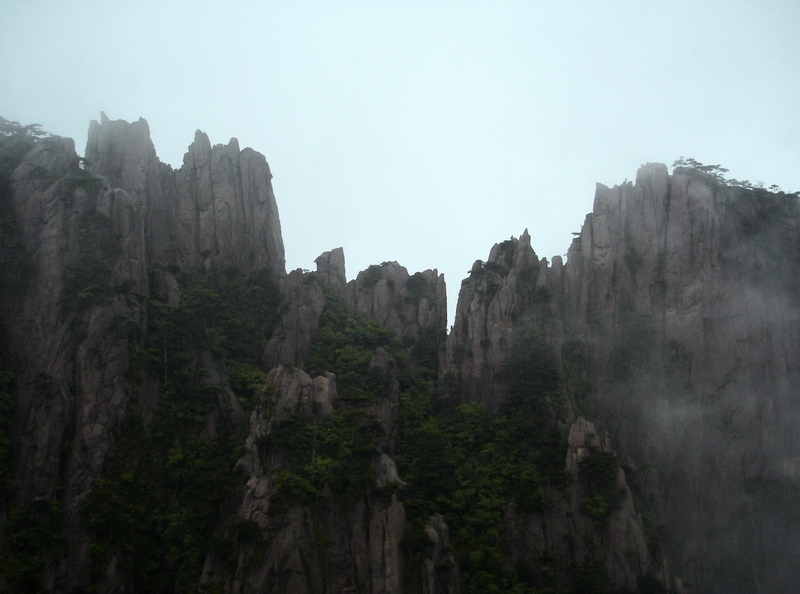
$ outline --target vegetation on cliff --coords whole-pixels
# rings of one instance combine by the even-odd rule
[[[17,221],[10,204],[10,182],[12,174],[24,157],[40,139],[48,136],[38,124],[24,126],[16,122],[0,117],[0,291],[10,291],[18,289],[28,275],[31,260],[23,244]]]
[[[469,300],[468,332],[457,327],[448,345],[434,309],[443,305],[443,285],[428,271],[410,276],[394,262],[370,267],[360,277],[354,304],[345,288],[344,271],[290,275],[295,292],[288,292],[281,270],[225,267],[202,247],[183,268],[168,258],[146,264],[146,246],[129,258],[112,208],[99,212],[98,197],[126,196],[119,209],[139,206],[138,197],[110,190],[61,142],[60,183],[30,171],[35,195],[57,205],[70,235],[47,290],[58,296],[50,326],[41,330],[31,318],[17,324],[15,336],[45,335],[37,350],[56,353],[41,372],[3,343],[0,352],[0,588],[15,592],[116,590],[158,592],[230,591],[232,584],[210,570],[255,572],[283,545],[297,553],[306,584],[331,585],[330,567],[357,559],[351,550],[331,561],[337,529],[343,542],[382,549],[363,553],[371,577],[402,567],[404,591],[423,592],[422,568],[437,560],[429,575],[461,576],[460,591],[532,593],[613,592],[614,586],[659,593],[670,582],[660,488],[668,479],[676,491],[699,482],[662,477],[656,438],[642,456],[624,430],[641,430],[653,409],[678,420],[658,427],[657,438],[667,440],[684,425],[702,429],[683,436],[708,435],[698,467],[720,479],[696,497],[736,503],[757,536],[780,530],[791,547],[797,485],[743,445],[770,414],[792,419],[795,317],[763,313],[799,296],[798,194],[725,178],[725,169],[681,158],[671,179],[662,165],[646,171],[648,191],[629,186],[599,191],[599,201],[614,215],[586,219],[597,228],[589,254],[574,245],[575,264],[547,267],[535,257],[527,236],[498,243],[486,263],[478,262],[462,286]],[[0,119],[0,305],[10,312],[28,290],[39,240],[23,243],[21,230],[36,227],[11,208],[20,186],[9,181],[27,152],[45,139],[39,128]],[[763,538],[746,539],[721,522],[722,530],[746,543],[698,561],[709,564],[696,575],[725,590],[755,589],[772,571],[779,551]],[[324,414],[310,396],[290,413],[274,415],[280,395],[262,358],[269,343],[295,340],[280,368],[289,382],[303,375],[304,388],[327,390]],[[694,276],[681,286],[683,246],[721,290],[711,304]],[[27,477],[12,465],[22,451],[50,474],[21,496]],[[251,482],[259,484],[262,515],[234,515]],[[670,334],[661,308],[668,299],[683,317],[685,334]],[[449,532],[444,555],[432,556],[432,518]],[[299,528],[308,543],[270,540],[300,515]],[[113,416],[90,408],[111,395],[123,403]],[[738,389],[762,409],[757,424],[740,405]],[[778,426],[782,452],[794,451],[792,430]],[[124,258],[137,261],[137,275],[119,281]],[[711,442],[727,444],[730,458],[717,465]],[[401,547],[402,564],[383,558],[385,544]],[[743,461],[740,484],[720,472]],[[654,205],[668,203],[670,237]],[[372,521],[396,532],[394,541],[372,531]],[[99,433],[110,454],[87,451]],[[769,394],[749,397],[762,382],[772,382]],[[229,201],[216,204],[224,211],[240,197],[233,184]],[[84,564],[80,575],[66,577],[74,560]],[[751,301],[766,307],[735,301],[742,286]],[[113,357],[122,371],[103,376]],[[387,329],[355,310],[389,321]],[[148,219],[137,212],[128,230]],[[702,353],[699,338],[709,344],[718,350]],[[68,472],[90,477],[70,484]],[[268,571],[287,571],[281,558]],[[688,463],[670,468],[682,478]],[[694,406],[703,415],[679,417]],[[163,226],[180,234],[179,222]]]
[[[227,370],[241,409],[249,413],[257,401],[265,376],[259,367],[259,357],[274,322],[277,309],[278,290],[268,270],[246,279],[231,269],[218,275],[192,271],[176,271],[181,293],[180,304],[172,305],[153,299],[149,301],[147,325],[131,329],[135,349],[130,377],[138,392],[131,401],[112,454],[83,514],[93,539],[92,552],[97,581],[109,560],[116,558],[130,588],[144,592],[195,592],[222,501],[241,484],[232,471],[246,435],[241,411],[237,417],[222,385],[215,385],[210,376]],[[156,382],[159,395],[156,403],[147,401],[146,386]],[[226,367],[213,371],[207,367],[215,361],[224,361]]]

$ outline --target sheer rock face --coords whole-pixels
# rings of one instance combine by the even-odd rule
[[[498,407],[507,393],[504,371],[515,348],[525,348],[525,334],[534,329],[549,346],[566,395],[574,395],[565,353],[567,343],[580,351],[581,367],[593,393],[584,402],[567,401],[562,437],[569,446],[565,467],[574,479],[566,494],[550,493],[554,507],[542,514],[507,511],[508,550],[525,560],[550,550],[562,569],[587,557],[590,542],[616,587],[632,590],[647,573],[678,592],[681,586],[650,556],[629,487],[635,475],[669,533],[664,550],[677,572],[700,591],[791,592],[800,580],[800,520],[794,510],[800,487],[800,314],[800,209],[796,198],[725,187],[698,172],[649,164],[641,168],[634,183],[597,188],[594,207],[569,250],[568,262],[538,260],[527,233],[494,246],[486,263],[477,261],[461,287],[455,322],[441,361],[442,379],[456,397]],[[48,588],[84,586],[89,566],[89,543],[79,512],[95,485],[135,389],[146,420],[159,400],[157,378],[134,387],[129,377],[133,331],[146,323],[149,296],[176,305],[182,297],[170,267],[237,268],[243,274],[269,268],[280,282],[283,296],[278,326],[263,356],[269,369],[286,362],[302,367],[309,364],[311,345],[331,291],[364,316],[409,339],[446,326],[445,278],[434,269],[411,275],[396,262],[371,267],[347,283],[341,247],[319,256],[315,277],[296,270],[286,277],[279,219],[265,157],[236,143],[213,146],[199,131],[179,170],[159,162],[145,120],[130,123],[103,118],[90,129],[84,170],[69,139],[40,140],[12,175],[10,202],[16,227],[30,261],[17,288],[0,296],[0,329],[18,384],[13,432],[12,506],[61,499],[68,553],[57,568],[49,559]],[[369,592],[402,592],[405,513],[397,496],[368,494],[350,507],[327,503],[319,517],[301,505],[270,515],[278,461],[259,454],[259,440],[287,415],[329,415],[338,407],[334,377],[280,367],[269,375],[277,398],[252,416],[245,452],[239,464],[249,481],[232,517],[255,522],[268,547],[238,538],[236,572],[210,554],[204,570],[205,582],[224,576],[230,591],[313,592],[365,587]],[[580,460],[590,450],[615,455],[623,467],[615,481],[623,501],[602,529],[581,512]],[[114,247],[103,297],[77,308],[87,288],[73,286],[92,216]],[[446,529],[434,518],[429,521],[432,551],[423,579],[428,592],[458,592],[458,569],[447,560]],[[220,366],[210,353],[196,353],[224,409],[241,416]],[[390,451],[399,400],[395,382],[388,398],[374,406]],[[375,455],[376,491],[403,484],[389,455]],[[392,360],[377,351],[370,365],[392,373]],[[110,592],[121,583],[111,560],[104,583]],[[575,416],[574,405],[595,424]]]
[[[545,260],[539,261],[531,247],[529,234],[525,231],[519,239],[512,238],[493,247],[486,262],[476,261],[469,276],[462,283],[454,326],[447,340],[440,373],[452,399],[483,402],[491,408],[500,408],[507,394],[506,369],[515,354],[537,348],[530,340],[549,345],[554,366],[564,382],[564,371],[560,351],[565,339],[565,332],[558,305],[548,284],[550,271]],[[505,516],[505,548],[514,561],[528,566],[543,555],[552,555],[557,585],[570,589],[571,568],[597,559],[616,589],[636,592],[641,576],[658,574],[669,591],[673,591],[668,571],[654,565],[647,547],[642,520],[635,509],[624,471],[620,469],[615,479],[616,489],[624,494],[618,507],[604,523],[587,515],[583,508],[585,493],[581,485],[578,462],[592,451],[614,453],[610,435],[600,441],[594,426],[583,418],[573,419],[569,432],[553,410],[546,424],[560,431],[568,447],[564,469],[571,479],[564,492],[549,486],[541,496],[551,502],[546,512],[524,512],[511,505]],[[538,370],[516,369],[514,373],[534,373]],[[565,415],[574,417],[568,400]],[[553,269],[561,270],[560,260]]]
[[[673,581],[667,564],[657,565],[649,552],[642,518],[635,508],[631,491],[627,484],[625,472],[619,467],[613,485],[621,500],[604,525],[594,520],[583,511],[582,504],[586,495],[582,480],[580,462],[591,456],[602,454],[615,455],[610,434],[599,434],[591,422],[580,417],[570,426],[565,468],[570,480],[565,491],[559,492],[550,487],[548,494],[553,503],[545,512],[524,514],[512,506],[505,516],[510,553],[515,561],[524,563],[550,553],[555,565],[555,578],[561,587],[571,587],[566,578],[570,573],[570,565],[576,562],[583,566],[593,558],[598,561],[613,584],[622,591],[639,591],[641,576],[656,576],[669,592],[683,590],[680,581]]]
[[[445,354],[442,361],[442,375],[459,378],[459,399],[485,402],[490,408],[494,408],[503,400],[504,390],[502,374],[517,334],[538,326],[555,340],[560,340],[560,324],[555,317],[550,320],[541,319],[535,312],[541,265],[531,246],[527,229],[518,239],[514,238],[493,246],[486,262],[475,261],[468,278],[462,281],[453,328],[447,339]]]
[[[310,362],[311,344],[319,329],[321,316],[327,301],[323,285],[314,278],[307,275],[298,269],[289,273],[284,284],[282,300],[279,309],[279,316],[273,335],[266,347],[263,356],[264,367],[270,369],[284,363],[289,363],[305,369]]]
[[[341,247],[319,255],[316,260],[317,270],[313,274],[294,269],[286,278],[277,326],[264,352],[263,360],[267,369],[286,362],[305,369],[309,362],[312,342],[318,330],[322,313],[327,302],[326,289],[342,299],[352,309],[366,318],[391,330],[399,337],[413,339],[421,338],[426,331],[445,331],[447,318],[445,277],[434,269],[409,275],[407,269],[395,262],[372,266],[345,285],[345,258]]]
[[[425,528],[426,537],[429,544],[429,551],[428,558],[424,561],[422,573],[422,582],[423,594],[457,594],[461,593],[459,568],[455,558],[450,549],[449,528],[441,514],[436,513],[431,516],[426,523]]]
[[[268,267],[279,280],[285,275],[282,239],[267,163],[261,155],[250,150],[240,151],[234,140],[226,147],[210,147],[204,134],[198,134],[180,171],[158,162],[144,119],[131,124],[102,117],[102,123],[92,122],[87,145],[87,162],[82,170],[72,140],[55,137],[38,141],[12,175],[9,206],[29,261],[23,282],[0,298],[4,346],[17,377],[13,443],[14,469],[11,503],[22,508],[37,500],[62,502],[68,551],[66,561],[47,578],[69,589],[84,582],[89,572],[88,537],[80,521],[80,509],[94,488],[134,389],[129,378],[132,332],[147,320],[147,298],[152,295],[148,269],[166,265],[236,267],[244,274]],[[180,299],[174,277],[161,269],[152,287],[171,304]],[[86,254],[110,267],[87,286],[77,286],[77,279],[87,279]],[[141,389],[152,404],[158,397],[157,382]],[[241,415],[229,390],[219,396],[227,400],[225,409]],[[204,367],[216,369],[212,359]]]
[[[550,344],[568,394],[573,388],[562,357],[567,340],[580,351],[584,376],[592,385],[592,396],[580,405],[602,431],[612,432],[622,464],[639,469],[640,480],[669,533],[665,552],[677,573],[701,591],[783,591],[800,578],[792,560],[800,556],[800,522],[787,505],[800,491],[797,423],[800,418],[800,327],[798,277],[800,266],[800,209],[796,197],[727,187],[699,172],[678,168],[671,177],[664,165],[649,164],[640,168],[635,182],[609,188],[598,185],[593,210],[570,247],[567,265],[557,258],[537,264],[526,235],[495,246],[486,263],[477,262],[461,288],[455,322],[442,363],[442,373],[456,379],[447,384],[461,399],[480,400],[494,407],[504,399],[503,370],[520,329],[532,322]],[[630,578],[616,571],[622,588]]]
[[[233,267],[245,274],[270,267],[277,276],[284,275],[285,259],[277,206],[271,184],[272,175],[264,156],[248,148],[241,150],[235,137],[226,145],[211,146],[207,135],[198,130],[178,171],[160,162],[150,139],[148,123],[142,119],[131,124],[123,121],[110,121],[104,114],[100,123],[93,121],[90,127],[86,153],[89,170],[106,178],[110,187],[121,187],[143,205],[146,212],[148,261],[153,265],[170,263],[189,268],[201,265],[221,269]]]
[[[317,268],[317,274],[325,285],[330,287],[339,297],[344,297],[346,288],[345,259],[343,248],[336,248],[328,252],[324,252],[315,261]]]
[[[336,408],[335,380],[331,375],[312,378],[295,367],[280,366],[269,373],[267,384],[271,387],[267,402],[252,413],[244,454],[238,464],[247,478],[247,485],[231,520],[223,523],[225,527],[246,522],[254,523],[261,534],[254,540],[237,539],[234,544],[235,570],[228,569],[224,560],[210,553],[206,559],[201,580],[205,584],[222,583],[227,592],[309,593],[363,591],[372,594],[401,594],[403,590],[404,554],[402,544],[407,529],[403,505],[393,493],[389,499],[368,493],[347,507],[330,499],[315,513],[303,505],[294,505],[279,513],[269,509],[276,492],[276,477],[282,466],[281,454],[258,444],[272,433],[278,422],[298,414],[322,419]],[[373,463],[376,488],[385,489],[403,485],[393,460],[387,454],[376,454]]]
[[[545,285],[565,302],[569,329],[582,336],[597,400],[591,412],[597,422],[617,435],[622,456],[648,471],[648,483],[670,533],[667,552],[677,571],[700,591],[782,591],[800,578],[795,560],[800,554],[800,520],[777,501],[800,491],[797,423],[800,418],[800,326],[798,280],[800,265],[800,210],[796,197],[723,187],[708,176],[680,168],[669,178],[665,166],[649,164],[639,170],[635,184],[597,188],[594,209],[570,248],[568,264],[546,270]]]

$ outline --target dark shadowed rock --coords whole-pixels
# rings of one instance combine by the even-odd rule
[[[293,270],[287,277],[284,284],[283,296],[279,309],[279,318],[274,332],[264,352],[263,359],[264,366],[268,369],[284,363],[289,363],[304,368],[309,364],[312,342],[318,331],[322,314],[327,301],[323,287],[318,280],[305,274],[300,270]]]
[[[148,298],[155,296],[174,306],[181,298],[174,278],[163,266],[191,268],[199,265],[238,269],[243,275],[267,268],[277,280],[284,276],[283,239],[265,157],[247,149],[240,151],[235,141],[226,147],[207,147],[207,137],[196,138],[186,165],[177,172],[158,161],[146,122],[110,121],[105,115],[90,127],[85,167],[81,167],[72,140],[55,137],[38,141],[12,175],[6,216],[13,221],[28,263],[14,290],[0,295],[4,352],[13,353],[13,370],[16,375],[13,476],[10,503],[24,509],[37,502],[57,502],[62,510],[66,549],[62,561],[47,559],[52,568],[45,583],[58,590],[85,587],[90,572],[89,538],[80,510],[91,494],[112,449],[134,392],[140,392],[142,413],[149,419],[159,397],[159,382],[150,378],[138,387],[130,374],[136,334],[147,328]],[[218,394],[218,409],[227,411],[233,423],[244,422],[241,409],[229,386],[224,366],[208,353],[192,353],[190,358],[208,374],[204,387]],[[120,583],[113,555],[104,569],[104,583],[110,592]],[[207,418],[206,436],[216,436],[216,418]]]
[[[368,494],[347,506],[331,498],[314,512],[300,502],[277,512],[270,507],[277,493],[282,461],[279,444],[265,453],[263,444],[273,433],[280,422],[299,415],[323,418],[333,411],[336,401],[335,382],[331,376],[311,377],[295,367],[281,366],[271,371],[267,381],[269,387],[264,405],[257,407],[250,418],[250,432],[245,445],[245,452],[238,465],[245,474],[247,482],[233,518],[221,526],[221,535],[234,523],[252,522],[261,533],[257,541],[239,541],[234,544],[235,567],[233,571],[217,555],[210,553],[206,559],[201,583],[222,583],[230,592],[255,591],[306,593],[332,591],[321,587],[324,582],[338,592],[362,591],[372,594],[399,594],[403,593],[404,555],[402,544],[406,533],[406,518],[402,503],[393,495],[387,500]],[[376,489],[403,485],[394,462],[387,454],[376,454],[372,462],[376,477]]]
[[[447,339],[445,354],[442,361],[441,374],[459,378],[460,393],[457,398],[484,402],[493,409],[504,399],[504,385],[502,376],[509,356],[521,331],[536,327],[549,334],[558,333],[560,326],[556,318],[537,316],[540,263],[530,244],[530,237],[526,230],[519,239],[513,238],[492,246],[487,262],[475,261],[468,278],[462,281],[453,328]]]
[[[798,307],[797,272],[800,268],[800,207],[795,196],[728,187],[696,170],[677,168],[671,178],[663,165],[649,164],[640,168],[635,182],[609,188],[598,184],[593,211],[569,250],[567,265],[547,269],[545,285],[563,299],[569,331],[581,336],[597,399],[592,409],[597,424],[615,433],[622,456],[649,470],[648,488],[670,532],[666,550],[678,573],[701,591],[781,591],[787,580],[800,579],[791,559],[800,554],[800,523],[775,502],[775,493],[800,492],[795,453],[800,445],[794,426],[800,417],[800,402],[796,397],[800,383],[800,314]]]
[[[450,549],[449,529],[441,514],[436,513],[429,518],[425,526],[425,534],[429,544],[429,551],[428,558],[424,561],[422,582],[424,594],[461,594],[459,567]]]
[[[111,121],[104,114],[100,123],[93,121],[90,127],[86,151],[88,170],[104,178],[110,187],[123,189],[141,206],[146,218],[146,236],[148,260],[153,265],[177,264],[189,268],[200,266],[236,269],[245,274],[269,268],[279,277],[285,273],[285,259],[278,212],[271,182],[272,175],[264,156],[248,148],[241,150],[235,137],[226,145],[211,145],[207,135],[198,130],[180,169],[175,170],[159,161],[152,143],[147,122],[143,118],[131,124],[121,120]]]

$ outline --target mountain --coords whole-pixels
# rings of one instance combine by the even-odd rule
[[[609,188],[598,185],[592,210],[568,252],[568,263],[537,261],[526,234],[495,246],[486,263],[476,262],[461,288],[455,326],[448,339],[444,367],[460,379],[459,398],[484,400],[492,407],[518,382],[518,358],[531,357],[531,327],[551,349],[573,413],[583,415],[613,436],[618,462],[636,484],[642,511],[664,532],[663,551],[681,577],[699,592],[778,592],[791,590],[797,576],[798,538],[796,444],[793,428],[798,412],[798,275],[800,264],[798,195],[726,184],[719,176],[696,168],[677,167],[671,177],[664,165],[648,164],[639,169],[635,182]],[[528,369],[541,364],[530,359]]]
[[[669,172],[663,164],[643,165],[633,183],[597,188],[593,209],[570,248],[567,261],[538,259],[527,232],[496,244],[461,284],[454,326],[448,335],[445,279],[435,269],[412,273],[394,261],[372,266],[348,282],[341,247],[319,255],[314,272],[286,271],[279,216],[266,158],[236,142],[215,146],[198,130],[179,170],[159,162],[145,122],[110,121],[91,123],[85,157],[77,156],[73,142],[5,121],[0,142],[0,411],[2,592],[426,592],[786,592],[800,577],[794,561],[800,553],[798,451],[798,263],[798,196],[724,180],[717,169],[689,161]]]

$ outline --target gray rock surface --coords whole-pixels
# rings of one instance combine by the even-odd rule
[[[402,544],[406,533],[406,520],[403,505],[393,493],[388,499],[369,493],[347,506],[332,499],[315,512],[300,503],[278,513],[270,509],[271,498],[275,495],[276,479],[282,464],[280,454],[258,451],[261,440],[272,433],[277,422],[297,414],[323,417],[333,411],[336,401],[335,383],[332,377],[319,376],[312,378],[296,367],[280,366],[269,373],[265,403],[253,412],[244,454],[238,465],[245,474],[247,482],[232,521],[226,522],[225,526],[244,521],[255,522],[261,532],[260,542],[238,541],[233,545],[237,561],[234,571],[227,569],[224,562],[212,553],[206,559],[201,580],[208,588],[215,583],[222,585],[227,592],[274,592],[279,593],[351,592],[361,591],[371,594],[399,594],[403,593],[404,555]],[[373,462],[377,489],[403,485],[394,462],[387,454],[376,454]]]
[[[348,283],[346,289],[346,300],[353,309],[392,331],[399,336],[417,336],[424,328],[445,328],[447,319],[446,288],[443,275],[439,274],[437,270],[427,270],[410,276],[406,268],[395,262],[387,262],[380,265],[374,265],[359,273],[357,277]]]
[[[542,267],[531,246],[527,230],[518,238],[512,238],[493,246],[486,262],[476,261],[473,265],[468,278],[462,281],[453,328],[447,339],[446,351],[441,364],[443,376],[451,375],[459,378],[459,399],[484,402],[491,408],[495,408],[503,398],[505,388],[501,376],[511,350],[515,344],[517,334],[530,328],[539,328],[548,335],[558,334],[560,330],[558,319],[550,316],[537,318],[534,309],[537,296],[538,280]]]
[[[570,333],[581,336],[596,397],[589,412],[597,424],[615,434],[622,458],[648,470],[646,484],[670,532],[666,551],[677,572],[699,591],[782,592],[800,578],[793,561],[800,553],[800,522],[779,499],[800,492],[797,423],[799,419],[800,355],[797,277],[800,266],[800,210],[796,197],[726,187],[695,170],[677,169],[671,177],[663,165],[649,164],[640,168],[635,182],[609,188],[598,184],[593,211],[570,248],[567,265],[554,265],[545,272],[545,285],[561,300]]]
[[[283,296],[279,309],[279,317],[273,335],[266,347],[263,356],[264,367],[269,369],[285,363],[289,363],[305,369],[309,363],[311,351],[311,344],[318,331],[322,314],[327,301],[322,284],[315,278],[305,274],[300,270],[293,270],[286,278],[282,292]]]
[[[233,267],[245,274],[271,267],[276,277],[285,274],[285,258],[278,211],[271,183],[272,175],[264,156],[251,149],[241,150],[235,137],[226,145],[211,146],[208,136],[198,130],[180,169],[175,170],[159,161],[152,143],[147,122],[143,118],[131,124],[121,120],[111,121],[103,114],[100,123],[93,121],[90,127],[86,150],[89,171],[103,177],[111,188],[123,188],[141,206],[146,216],[147,259],[151,265],[177,264],[182,267],[211,266],[221,269]]]
[[[340,247],[324,253],[319,256],[315,261],[317,274],[323,282],[333,290],[339,297],[344,297],[347,284],[345,270],[345,258],[343,249]]]
[[[182,169],[175,171],[157,160],[146,122],[110,121],[104,114],[101,123],[92,122],[87,145],[87,167],[82,170],[72,140],[55,137],[40,140],[11,176],[10,212],[30,261],[24,283],[0,297],[4,346],[13,357],[17,386],[13,441],[15,470],[11,490],[11,505],[25,507],[36,501],[60,501],[64,513],[65,557],[48,575],[45,583],[69,590],[84,584],[89,572],[89,538],[80,516],[81,506],[87,501],[109,454],[133,392],[140,389],[144,415],[151,414],[158,397],[158,383],[147,379],[141,387],[133,385],[129,374],[134,330],[147,324],[147,298],[156,295],[175,305],[181,298],[174,278],[163,266],[191,267],[195,266],[236,267],[244,274],[267,268],[280,280],[285,274],[282,238],[268,167],[264,157],[248,149],[240,152],[235,141],[225,147],[209,147],[207,137],[199,133]],[[206,352],[194,354],[208,372],[208,386],[219,392],[220,406],[236,419],[243,414],[227,384],[224,367]],[[76,286],[74,279],[88,274],[81,258],[101,248],[106,251],[91,258],[111,258],[109,277],[92,277],[89,287]],[[111,590],[118,581],[112,562],[106,569],[106,584]],[[214,418],[208,418],[207,433],[216,434]],[[151,288],[150,269],[157,268]]]
[[[543,487],[543,494],[552,502],[545,512],[524,513],[512,505],[505,514],[507,547],[513,560],[523,564],[551,556],[555,582],[562,588],[571,587],[568,577],[574,564],[583,565],[594,559],[599,563],[614,586],[622,591],[639,591],[643,575],[655,578],[670,592],[684,592],[682,582],[673,576],[666,560],[658,561],[650,554],[642,518],[636,507],[622,467],[617,472],[615,484],[620,500],[604,525],[591,517],[584,511],[583,503],[586,493],[581,478],[580,462],[590,456],[604,453],[615,455],[610,434],[599,433],[591,422],[579,416],[569,429],[565,469],[570,479],[565,490]]]
[[[506,366],[533,334],[551,348],[564,405],[547,423],[562,433],[568,452],[564,467],[574,480],[563,493],[549,492],[553,508],[539,514],[506,510],[507,549],[523,561],[551,551],[560,571],[595,554],[617,588],[633,591],[650,575],[675,592],[683,589],[666,562],[655,559],[647,545],[646,527],[633,498],[634,479],[668,533],[662,544],[673,569],[699,592],[786,592],[800,582],[800,520],[792,507],[800,491],[800,399],[800,207],[796,196],[729,188],[701,172],[649,164],[639,170],[635,183],[597,187],[593,209],[569,250],[567,262],[538,260],[527,232],[493,246],[486,262],[477,261],[461,286],[455,322],[441,359],[442,396],[500,407],[507,393]],[[269,510],[280,460],[259,455],[258,444],[280,420],[296,414],[322,418],[339,410],[334,377],[322,370],[313,378],[285,363],[305,368],[322,313],[331,294],[410,343],[446,326],[445,278],[433,269],[412,275],[395,261],[373,266],[346,283],[343,251],[339,247],[318,257],[316,274],[286,273],[279,218],[266,159],[235,141],[215,146],[199,131],[177,171],[159,161],[146,122],[111,121],[104,115],[91,125],[83,170],[71,140],[54,137],[38,142],[11,177],[10,212],[31,265],[19,273],[19,286],[0,295],[3,340],[12,357],[18,385],[12,433],[14,464],[9,505],[58,500],[64,508],[65,558],[46,560],[48,589],[81,587],[90,564],[89,538],[79,516],[99,477],[134,391],[148,424],[159,397],[159,378],[147,378],[133,386],[130,371],[135,329],[147,326],[147,298],[180,304],[176,268],[235,269],[244,274],[269,269],[281,286],[280,320],[263,356],[273,393],[249,420],[250,432],[239,467],[247,482],[232,517],[257,524],[267,545],[237,540],[234,573],[211,554],[202,574],[208,584],[222,578],[229,592],[403,591],[405,512],[398,494],[404,485],[390,456],[399,403],[399,386],[392,358],[378,349],[370,364],[391,377],[389,395],[371,408],[387,437],[373,460],[376,486],[351,506],[327,501],[320,511],[294,505],[278,515]],[[615,482],[622,501],[603,527],[581,512],[580,460],[597,452],[614,456],[621,467]],[[427,527],[432,552],[422,575],[427,592],[458,592],[458,567],[448,549],[446,524],[433,516]],[[217,395],[219,408],[240,424],[248,423],[230,388],[224,364],[211,352],[194,352],[191,363],[205,369],[204,386]],[[108,276],[87,287],[73,286],[90,230],[113,246]],[[122,588],[112,555],[101,590]],[[217,418],[208,415],[205,435],[217,435]]]
[[[425,534],[430,547],[428,557],[424,562],[422,573],[423,594],[457,594],[461,593],[460,574],[458,564],[450,548],[449,529],[442,515],[437,513],[429,518],[425,526]]]

